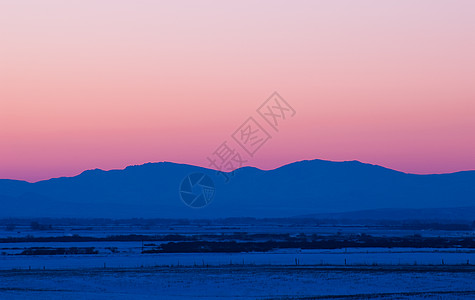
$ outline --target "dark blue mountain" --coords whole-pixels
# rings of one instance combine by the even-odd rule
[[[33,183],[10,180],[0,180],[0,217],[102,217],[123,218],[136,217],[159,218],[218,218],[238,216],[265,217],[285,217],[309,214],[392,208],[399,209],[475,207],[475,171],[436,175],[420,175],[408,174],[373,165],[353,161],[345,162],[334,162],[319,160],[292,163],[270,171],[265,171],[250,167],[242,168],[228,174],[229,182],[215,171],[194,166],[166,162],[127,167],[123,170],[91,170],[74,177],[57,178]],[[197,210],[186,206],[179,196],[179,186],[187,174],[198,172],[210,175],[216,187],[214,200],[206,207]]]

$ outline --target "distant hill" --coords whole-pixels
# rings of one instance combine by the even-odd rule
[[[417,175],[404,173],[377,166],[354,161],[344,162],[334,162],[319,160],[295,162],[270,171],[247,167],[236,170],[228,183],[214,170],[188,165],[165,162],[131,166],[121,170],[91,170],[74,177],[57,178],[33,183],[11,180],[0,180],[0,217],[99,217],[122,218],[138,217],[155,218],[216,218],[242,216],[257,217],[287,217],[299,215],[362,210],[389,209],[416,209],[475,207],[475,171],[436,175]],[[187,174],[201,172],[209,175],[214,181],[216,188],[215,198],[209,206],[201,209],[193,209],[186,206],[179,197],[178,191],[180,183]]]
[[[445,208],[404,209],[380,209],[334,213],[329,213],[309,214],[298,216],[296,218],[312,218],[326,220],[350,220],[355,221],[362,220],[382,220],[405,221],[423,220],[428,221],[465,221],[470,223],[475,221],[475,206],[471,207]]]

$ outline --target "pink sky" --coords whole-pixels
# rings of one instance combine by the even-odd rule
[[[113,169],[146,162],[169,161],[207,166],[206,158],[250,116],[257,117],[255,110],[274,91],[278,91],[298,112],[282,125],[278,134],[267,127],[272,137],[248,163],[266,170],[301,159],[358,160],[412,173],[441,173],[475,169],[475,1],[233,1],[134,1],[33,1],[9,0],[0,2],[0,177],[33,181],[54,177],[75,175],[88,168]]]

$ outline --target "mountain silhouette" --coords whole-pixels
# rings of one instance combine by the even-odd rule
[[[98,169],[86,171],[77,176],[57,178],[34,183],[12,180],[0,180],[0,217],[93,217],[128,218],[136,217],[155,218],[218,218],[247,216],[252,217],[286,217],[312,214],[379,209],[420,209],[475,207],[475,170],[448,174],[426,175],[409,174],[357,161],[335,162],[320,160],[312,160],[292,163],[273,170],[266,171],[251,167],[240,168],[233,173],[226,173],[229,179],[213,170],[190,165],[162,162],[128,167],[122,170],[103,171]],[[215,188],[213,201],[206,207],[199,209],[189,207],[180,199],[179,188],[183,179],[191,173],[204,173],[213,179]]]

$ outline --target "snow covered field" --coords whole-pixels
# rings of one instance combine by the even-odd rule
[[[475,274],[473,266],[468,269],[461,267],[454,268],[442,267],[429,268],[423,267],[388,267],[336,268],[320,267],[232,266],[222,267],[191,267],[120,269],[97,269],[42,271],[0,271],[0,299],[7,299],[188,299],[366,299],[370,298],[385,299],[475,299]]]
[[[475,249],[472,242],[466,247],[457,246],[458,241],[473,240],[474,231],[406,230],[390,230],[378,227],[352,226],[294,226],[277,224],[266,226],[158,226],[147,228],[128,226],[53,226],[53,229],[33,230],[27,225],[19,226],[13,231],[0,231],[0,299],[221,299],[369,299],[475,299]],[[278,248],[266,252],[256,251],[230,253],[222,252],[161,253],[143,251],[160,248],[163,243],[197,241],[224,243],[231,241],[260,243],[272,239],[298,244],[300,237],[303,241],[323,239],[327,237],[329,241],[342,240],[371,241],[371,237],[382,237],[389,242],[395,237],[404,237],[408,240],[422,243],[426,237],[447,237],[448,247],[428,248],[423,246],[405,247],[354,247],[331,249]],[[95,250],[90,254],[72,254],[40,255],[24,252],[30,249],[81,249],[89,247]]]
[[[174,253],[146,254],[134,253],[86,255],[33,255],[29,256],[19,255],[0,255],[0,270],[25,269],[66,269],[101,268],[128,268],[180,265],[185,266],[206,265],[215,266],[231,264],[238,265],[295,265],[296,261],[301,265],[345,265],[345,259],[347,265],[439,265],[443,264],[452,265],[464,265],[468,264],[475,265],[475,249],[418,249],[406,248],[396,249],[357,248],[355,249],[320,250],[309,250],[289,249],[263,253]]]

